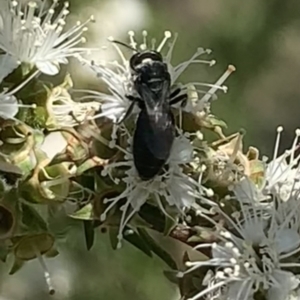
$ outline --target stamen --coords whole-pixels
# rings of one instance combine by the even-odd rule
[[[201,292],[195,295],[194,297],[188,298],[185,300],[196,300],[202,297],[207,294],[208,294],[214,290],[221,288],[223,286],[227,285],[231,280],[228,279],[228,280],[221,281],[217,283],[206,289],[205,289]]]
[[[206,50],[202,48],[198,48],[194,55],[188,60],[180,64],[174,68],[174,74],[172,80],[174,83],[178,78],[184,71],[185,71],[187,67],[195,61],[197,57],[207,52]]]
[[[143,30],[142,32],[143,38],[143,42],[140,46],[140,48],[142,51],[146,50],[148,46],[147,45],[147,38],[148,34],[146,30]]]
[[[289,267],[294,268],[295,267],[300,268],[300,263],[292,262],[290,263],[280,263],[280,266],[284,268]]]
[[[171,32],[169,31],[165,31],[163,40],[162,40],[160,44],[157,48],[156,51],[159,52],[160,52],[169,38],[171,38]]]
[[[220,86],[216,84],[203,83],[195,82],[191,82],[185,85],[183,85],[183,87],[187,87],[191,85],[198,86],[210,87],[215,89],[215,91],[217,90],[221,90],[225,93],[227,92],[228,88],[225,86]],[[210,92],[206,92],[204,93],[208,93]],[[197,89],[196,91],[198,91]]]
[[[233,152],[232,153],[229,158],[228,164],[233,164],[236,158],[242,142],[242,140],[245,134],[244,130],[240,130],[240,132],[238,134],[235,145],[234,146]]]
[[[117,237],[118,239],[117,249],[119,249],[122,247],[123,233],[124,229],[130,220],[138,210],[140,208],[133,208],[132,206],[132,210],[125,219],[128,209],[131,205],[130,201],[127,201],[125,205],[124,205],[119,209],[122,211],[122,215],[119,227],[119,233]]]
[[[102,201],[104,202],[102,203],[107,204],[109,201],[110,203],[103,213],[100,216],[100,221],[102,221],[102,222],[106,220],[108,212],[116,205],[118,201],[125,197],[127,193],[126,189],[123,193],[116,197],[108,199],[107,198]]]
[[[194,60],[189,62],[189,64],[193,63],[208,64],[210,67],[216,64],[216,60],[195,60],[197,59]],[[176,71],[181,68],[181,67],[186,65],[187,62],[184,62],[179,64],[175,67],[175,71]]]
[[[37,70],[34,72],[22,82],[22,83],[12,90],[8,91],[6,95],[12,95],[16,93],[20,90],[27,84],[35,77],[41,72],[38,70]]]
[[[165,58],[168,63],[170,63],[171,59],[172,59],[172,55],[174,47],[178,37],[178,35],[179,34],[175,33],[173,40],[170,44],[169,42],[169,48],[167,54]]]
[[[18,104],[16,105],[20,108],[29,108],[36,109],[37,107],[38,106],[34,103],[32,104]],[[10,107],[14,104],[10,103],[1,103],[0,101],[0,107]],[[1,97],[1,93],[0,95]]]
[[[46,283],[48,287],[49,293],[51,295],[55,294],[55,290],[52,284],[51,279],[50,273],[44,260],[41,254],[35,245],[32,245],[32,246],[40,264],[43,270]]]
[[[94,132],[95,131],[88,127],[85,127],[85,131],[91,136],[93,137],[97,140],[104,144],[104,145],[109,146],[109,141],[103,137],[102,138],[101,134],[98,134]]]
[[[278,153],[279,149],[280,141],[281,134],[283,130],[283,127],[281,126],[280,125],[277,129],[277,134],[274,150],[273,156],[273,160],[276,160],[277,156],[278,158]]]
[[[154,50],[155,50],[156,46],[155,48],[156,43],[156,39],[154,38],[152,38],[151,41],[151,49]]]
[[[298,146],[298,142],[300,135],[300,129],[296,129],[295,132],[295,136],[296,134],[291,150],[291,155],[290,162],[292,165],[296,162],[294,162],[294,158],[296,150],[299,145]]]
[[[124,64],[128,61],[127,60],[124,55],[117,43],[113,42],[116,40],[111,36],[107,38],[109,39],[108,40],[111,42],[112,42],[113,47],[115,48],[122,61],[123,65]]]
[[[225,73],[219,78],[215,84],[215,86],[210,89],[205,96],[200,99],[200,102],[208,102],[213,94],[215,94],[216,90],[217,90],[216,86],[221,86],[225,81],[231,74],[232,73],[236,70],[234,66],[233,65],[229,65]]]
[[[130,41],[130,45],[135,49],[138,49],[136,48],[137,44],[134,38],[135,34],[134,31],[129,31],[128,33]]]

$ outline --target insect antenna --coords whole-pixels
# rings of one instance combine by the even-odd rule
[[[111,42],[121,45],[135,52],[137,52],[137,49],[134,48],[129,45],[122,42],[116,40],[112,40]]]

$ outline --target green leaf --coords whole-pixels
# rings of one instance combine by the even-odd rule
[[[170,270],[166,270],[164,271],[163,272],[163,273],[165,276],[170,282],[178,285],[180,280],[177,276],[178,272],[179,271]]]
[[[152,253],[144,239],[141,237],[135,232],[134,232],[131,234],[124,235],[124,239],[133,245],[140,250],[145,254],[150,257],[152,257]],[[126,232],[126,229],[125,230]]]
[[[65,240],[65,239],[70,233],[74,227],[81,226],[82,224],[76,220],[72,218],[70,218],[66,211],[67,207],[58,206],[55,204],[51,204],[53,205],[48,205],[48,216],[49,214],[48,223],[49,231],[54,235],[57,240]]]
[[[104,177],[98,175],[96,171],[94,174],[94,189],[96,193],[102,193],[103,191],[110,190],[111,188],[111,186]]]
[[[114,227],[110,226],[109,229],[109,234],[111,246],[115,251],[117,249],[118,241],[119,243],[118,237],[117,239],[118,233],[119,231],[117,227]]]
[[[148,223],[140,216],[137,214],[135,214],[131,220],[130,223],[131,226],[135,228],[138,227],[152,228],[152,226]]]
[[[87,250],[90,250],[92,247],[94,243],[94,226],[93,221],[85,220],[83,222],[84,228],[85,238]]]
[[[178,269],[176,263],[173,259],[169,253],[168,253],[157,244],[155,240],[151,237],[145,229],[139,228],[137,230],[140,235],[145,241],[152,251],[166,263],[171,269],[176,270]]]
[[[99,158],[97,160],[95,156],[93,159],[88,159],[80,165],[78,167],[76,171],[76,176],[80,176],[81,175],[87,171],[96,167],[101,166],[102,166],[104,162]],[[83,156],[86,155],[85,153],[81,155]],[[77,158],[80,159],[81,157]],[[77,148],[81,149],[78,147],[77,147]],[[79,152],[78,150],[77,152]]]
[[[168,212],[170,216],[165,215],[165,226],[163,234],[166,236],[168,236],[177,224],[176,217],[177,219],[178,213],[178,212],[173,211],[175,212],[171,212],[173,213]]]
[[[48,226],[46,221],[32,206],[22,203],[22,224],[26,226],[28,230],[32,233],[35,232],[46,231],[48,230]]]
[[[24,261],[20,259],[19,259],[16,257],[14,257],[14,262],[12,267],[9,273],[9,275],[12,275],[16,273],[17,271],[21,269],[24,264]]]
[[[75,219],[82,220],[93,220],[93,207],[91,203],[89,203],[74,213],[70,215],[69,216]]]
[[[158,208],[154,206],[147,203],[145,203],[141,208],[139,212],[138,213],[141,218],[145,220],[148,224],[152,225],[152,228],[160,232],[163,232],[165,227],[165,218],[164,216]]]
[[[206,274],[208,270],[208,268],[206,269],[202,269],[204,270],[203,273],[199,274],[195,274],[194,276],[191,276],[191,280],[194,287],[198,290],[204,289],[203,288],[203,284],[202,284],[204,277],[205,273]]]
[[[42,255],[48,252],[53,247],[55,239],[52,235],[46,232],[44,233],[36,234],[23,236],[23,238],[19,241],[14,250],[15,256],[20,259],[24,261],[31,260],[36,258],[38,254]]]
[[[12,210],[18,210],[19,208],[19,198],[20,198],[18,189],[16,188],[12,188],[4,194],[3,198],[1,200],[1,204],[8,207]]]

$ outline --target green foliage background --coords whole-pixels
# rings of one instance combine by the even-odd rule
[[[228,134],[245,127],[247,134],[245,140],[247,145],[257,146],[263,154],[271,154],[277,125],[283,125],[285,129],[282,147],[288,147],[299,124],[300,98],[300,2],[296,0],[283,1],[279,0],[253,0],[249,1],[231,0],[98,0],[90,1],[70,0],[71,20],[84,19],[91,13],[95,14],[96,23],[92,25],[88,37],[91,45],[100,47],[107,36],[113,35],[124,42],[128,30],[148,29],[150,36],[156,36],[159,41],[165,29],[180,33],[174,56],[175,62],[187,59],[199,46],[212,49],[217,63],[214,67],[193,66],[182,76],[182,81],[200,81],[213,82],[225,70],[228,64],[236,65],[237,70],[226,83],[230,89],[226,95],[219,94],[219,100],[213,104],[213,112],[228,123]],[[33,300],[48,299],[88,300],[105,299],[121,300],[132,299],[137,300],[178,299],[177,286],[170,284],[161,272],[168,268],[157,258],[149,258],[126,242],[121,250],[113,251],[105,234],[99,232],[94,246],[90,252],[86,250],[81,224],[66,222],[67,238],[62,239],[59,245],[61,256],[47,260],[57,292],[55,296],[48,296],[42,273],[37,261],[30,262],[16,275],[9,277],[5,266],[1,265],[0,300],[14,300],[29,299]],[[99,83],[81,71],[77,71],[78,64],[72,64],[75,87],[95,87],[101,89]]]

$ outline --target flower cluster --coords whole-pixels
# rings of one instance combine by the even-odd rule
[[[172,54],[177,35],[169,45],[166,53],[162,52],[168,41],[172,37],[169,31],[165,32],[163,39],[157,47],[154,39],[150,46],[147,40],[147,32],[143,31],[143,41],[140,45],[136,42],[134,33],[129,31],[129,45],[118,42],[110,36],[109,40],[120,55],[121,62],[107,62],[97,63],[81,58],[82,62],[90,67],[107,86],[110,94],[88,90],[81,100],[92,97],[100,102],[100,112],[89,119],[99,120],[104,118],[109,119],[113,127],[113,131],[107,144],[110,148],[114,148],[121,154],[122,160],[117,159],[105,166],[101,176],[108,176],[116,184],[124,184],[124,190],[115,197],[105,198],[104,203],[109,204],[100,216],[100,221],[106,221],[108,212],[113,208],[118,207],[122,212],[118,236],[118,244],[120,248],[124,229],[129,221],[147,201],[161,210],[166,217],[171,217],[167,210],[174,207],[179,215],[184,215],[185,211],[197,204],[209,203],[209,199],[205,199],[207,191],[201,182],[202,172],[201,168],[193,168],[192,164],[200,155],[193,143],[197,138],[196,130],[200,134],[201,127],[197,126],[195,132],[186,132],[182,122],[182,112],[197,119],[210,119],[210,100],[217,90],[227,90],[223,83],[234,69],[231,65],[215,84],[196,82],[189,84],[178,83],[178,78],[189,65],[198,63],[203,64],[213,65],[214,61],[199,60],[198,56],[210,53],[210,51],[199,48],[191,58],[174,67],[171,63]],[[182,105],[174,105],[174,113],[171,112],[171,96],[163,99],[169,107],[170,113],[178,116],[178,120],[172,125],[176,131],[176,136],[171,146],[171,151],[160,173],[148,180],[144,180],[137,171],[134,159],[133,143],[138,142],[135,132],[137,126],[143,126],[137,124],[141,110],[140,105],[134,103],[132,98],[142,97],[135,88],[135,75],[130,62],[131,58],[138,53],[150,53],[152,51],[161,55],[170,75],[170,96],[175,88],[179,91],[177,97],[187,98]],[[123,53],[121,47],[131,48],[132,53],[127,59]],[[152,147],[160,147],[154,139]],[[153,127],[154,132],[162,129]],[[157,101],[154,94],[153,99],[148,101]],[[147,164],[155,164],[155,159]],[[118,170],[123,170],[120,177]]]
[[[10,67],[5,70],[7,75],[20,64],[26,64],[30,70],[34,66],[41,72],[50,75],[54,75],[58,73],[60,64],[67,64],[68,58],[87,51],[87,49],[77,46],[86,40],[82,37],[82,33],[87,30],[86,24],[93,18],[81,24],[80,22],[67,31],[63,32],[64,27],[66,23],[65,20],[69,12],[69,3],[65,2],[63,7],[55,16],[55,9],[58,3],[57,0],[53,1],[51,7],[46,7],[46,1],[43,1],[40,6],[35,2],[29,2],[24,9],[21,4],[14,0],[5,2],[0,13],[1,20],[0,37],[0,49],[5,52],[3,59],[10,61]]]
[[[14,256],[13,274],[27,261],[37,258],[41,264],[50,294],[55,292],[43,256],[57,256],[56,242],[66,234],[69,223],[84,221],[88,250],[92,245],[94,230],[99,226],[103,232],[108,230],[113,248],[120,248],[125,240],[148,254],[153,252],[162,258],[173,270],[167,277],[179,283],[183,299],[217,299],[232,300],[247,299],[290,300],[299,298],[300,209],[299,192],[299,129],[290,149],[279,155],[280,139],[283,129],[278,127],[274,155],[271,161],[260,157],[258,149],[251,147],[245,152],[243,148],[244,130],[227,136],[222,133],[227,124],[211,112],[211,102],[228,89],[223,83],[235,69],[232,65],[213,83],[198,81],[184,82],[182,74],[193,64],[203,68],[214,66],[215,60],[206,60],[211,50],[198,48],[190,58],[176,65],[172,59],[178,35],[165,31],[162,40],[158,42],[143,31],[139,39],[133,31],[128,32],[128,43],[109,37],[107,49],[118,55],[118,60],[94,62],[89,59],[90,49],[79,46],[86,41],[82,34],[87,30],[86,26],[93,18],[64,30],[69,9],[69,3],[60,4],[55,0],[48,7],[46,1],[24,4],[8,0],[0,11],[0,223],[0,260],[5,262],[8,255]],[[38,77],[59,75],[61,64],[68,64],[71,56],[81,63],[83,69],[91,69],[103,90],[75,89],[69,73],[60,84],[54,85]],[[189,250],[184,255],[184,268],[174,261],[148,233],[149,228],[185,243]],[[205,134],[209,130],[214,133],[215,140],[207,140]],[[67,226],[58,226],[67,214],[69,220]]]
[[[264,166],[264,172],[259,175],[261,179],[258,185],[248,177],[244,177],[229,188],[228,195],[224,197],[224,202],[212,206],[212,217],[199,212],[199,215],[209,221],[214,229],[212,233],[215,242],[205,243],[200,243],[195,249],[202,251],[209,248],[210,257],[201,261],[186,261],[188,269],[178,273],[177,277],[194,276],[199,272],[204,274],[201,284],[201,290],[193,293],[188,299],[274,299],[282,300],[295,299],[298,292],[300,280],[299,276],[300,230],[299,216],[300,198],[298,186],[298,157],[296,153],[298,146],[299,129],[296,133],[296,137],[291,149],[278,157],[279,144],[282,127],[279,126],[273,158],[269,163],[266,159],[261,162]],[[222,226],[215,220],[221,220]]]
[[[72,81],[68,75],[62,84],[54,87],[50,84],[39,79],[39,74],[54,75],[59,74],[60,64],[67,64],[70,57],[76,57],[81,54],[88,53],[89,49],[79,46],[86,39],[81,35],[87,30],[86,25],[92,18],[83,23],[79,22],[68,30],[64,31],[67,16],[69,12],[67,2],[62,6],[55,0],[48,8],[47,1],[36,2],[31,1],[24,5],[16,1],[3,1],[0,12],[0,83],[1,87],[0,98],[0,235],[1,261],[5,262],[8,255],[14,256],[14,262],[10,274],[16,273],[26,261],[37,258],[42,266],[50,294],[54,293],[50,275],[42,255],[54,256],[58,253],[55,247],[56,233],[51,228],[47,207],[51,203],[63,204],[69,202],[77,206],[92,197],[92,192],[74,180],[76,174],[103,163],[100,158],[91,157],[87,139],[85,145],[73,127],[100,109],[98,102],[77,103],[72,100],[69,92],[72,86]],[[61,210],[67,209],[62,205]]]

